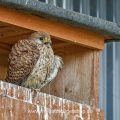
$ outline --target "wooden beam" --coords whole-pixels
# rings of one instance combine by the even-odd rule
[[[1,6],[0,7],[0,21],[8,23],[25,28],[35,31],[45,31],[50,33],[53,37],[67,41],[76,43],[81,45],[98,49],[102,49],[104,45],[104,36],[94,32],[78,27],[77,27],[63,23],[56,21],[49,20],[44,18],[40,17],[25,13],[18,11],[14,9],[9,8]]]
[[[51,83],[47,85],[43,88],[42,87],[41,92],[46,93],[60,97],[74,101],[79,102],[83,102],[86,104],[90,104],[91,99],[93,99],[94,98],[90,98],[91,94],[91,89],[93,90],[92,93],[93,91],[92,96],[94,92],[95,94],[94,89],[91,88],[95,86],[93,84],[91,87],[93,77],[93,73],[95,70],[93,72],[94,65],[93,61],[94,57],[93,53],[95,50],[84,48],[86,47],[79,47],[79,45],[74,45],[70,46],[66,46],[62,48],[54,49],[55,54],[61,56],[64,62],[64,64],[63,68],[58,74],[55,79]],[[96,80],[97,77],[94,78]],[[98,72],[97,70],[96,72]]]
[[[92,59],[93,64],[92,71],[91,84],[91,94],[90,99],[93,106],[98,106],[98,93],[99,95],[98,88],[99,84],[98,83],[98,77],[99,73],[98,75],[99,71],[99,51],[94,51],[93,54],[93,61]]]
[[[26,33],[22,34],[13,36],[6,37],[4,38],[0,38],[0,43],[2,43],[12,45],[18,41],[19,40],[28,38],[29,36],[32,32],[27,33],[25,34]],[[13,35],[14,35],[14,34],[13,33]]]
[[[0,54],[3,53],[4,54],[8,54],[10,51],[11,46],[7,44],[1,43],[0,44]]]

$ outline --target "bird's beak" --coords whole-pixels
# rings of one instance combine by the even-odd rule
[[[50,41],[52,40],[48,40],[50,39],[46,37],[45,39],[44,37],[44,45],[45,43],[47,47],[50,48],[51,46],[51,42]]]
[[[44,43],[48,43],[48,38],[46,36],[44,39]]]

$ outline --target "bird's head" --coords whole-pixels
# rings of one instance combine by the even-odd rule
[[[29,38],[34,40],[38,43],[40,44],[44,44],[48,46],[50,46],[52,43],[51,38],[49,34],[45,32],[43,32],[39,31],[41,32],[36,32],[32,34],[31,35]]]

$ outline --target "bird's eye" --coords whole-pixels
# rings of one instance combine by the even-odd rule
[[[43,37],[39,37],[41,38],[39,39],[43,41]]]

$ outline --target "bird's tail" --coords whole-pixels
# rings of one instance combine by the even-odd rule
[[[63,63],[64,65],[62,58],[59,56],[55,55],[54,59],[55,65],[60,71],[63,67]]]

